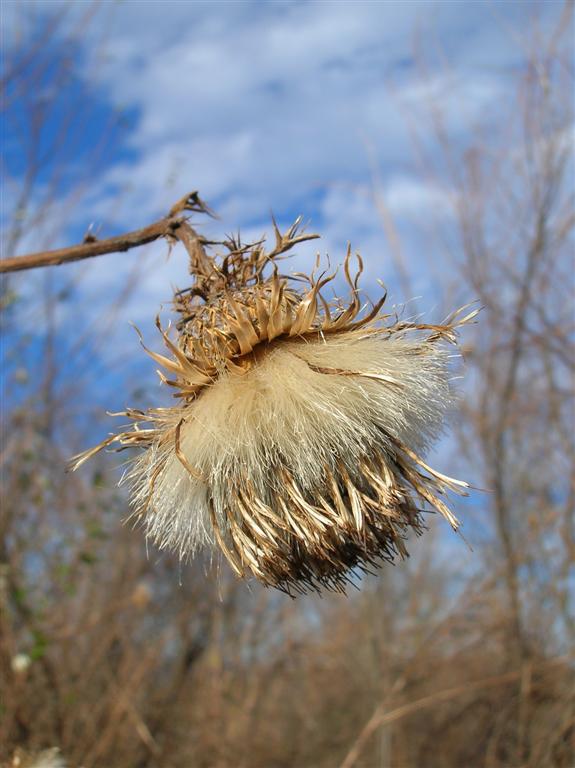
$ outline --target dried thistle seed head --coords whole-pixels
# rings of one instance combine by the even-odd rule
[[[143,448],[128,473],[135,516],[143,522],[148,536],[160,547],[176,551],[184,559],[206,545],[219,547],[238,576],[255,575],[262,583],[291,593],[323,588],[343,590],[353,568],[369,570],[381,560],[406,555],[405,538],[410,529],[422,531],[422,507],[439,511],[455,529],[458,523],[440,496],[449,490],[464,494],[467,486],[426,466],[421,456],[440,431],[451,400],[447,345],[456,343],[457,327],[469,322],[478,312],[461,309],[439,326],[409,322],[381,311],[385,297],[365,310],[357,288],[363,265],[358,255],[354,275],[350,250],[342,267],[351,292],[348,302],[325,299],[325,288],[334,280],[334,273],[292,277],[280,275],[277,259],[295,244],[315,236],[301,234],[298,221],[283,236],[275,225],[276,247],[266,252],[263,241],[246,247],[237,240],[226,240],[224,256],[209,256],[199,239],[191,255],[192,288],[176,293],[175,307],[180,317],[175,341],[159,326],[169,355],[148,352],[166,371],[161,380],[175,390],[176,406],[124,413],[134,422],[132,429],[113,436],[75,459],[76,467],[100,449],[113,443]]]

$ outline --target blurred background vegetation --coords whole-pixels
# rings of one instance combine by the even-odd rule
[[[101,403],[118,382],[102,371],[98,351],[108,343],[118,309],[136,292],[150,255],[131,254],[132,272],[106,300],[106,314],[92,315],[90,306],[73,308],[89,319],[88,330],[64,342],[54,318],[89,270],[7,277],[2,283],[2,407],[0,557],[0,760],[9,760],[17,746],[32,751],[58,746],[72,768],[426,768],[574,766],[575,762],[575,618],[573,600],[575,547],[574,418],[572,394],[575,330],[572,301],[574,228],[572,4],[558,4],[552,32],[534,37],[515,73],[514,101],[504,106],[497,133],[470,133],[468,144],[452,143],[441,111],[430,101],[426,122],[404,115],[418,161],[429,176],[449,177],[456,230],[432,232],[447,261],[436,303],[446,315],[457,297],[477,298],[484,307],[478,326],[465,336],[466,377],[460,409],[441,469],[464,478],[469,468],[483,490],[457,507],[473,552],[457,539],[447,545],[433,524],[408,561],[363,580],[357,593],[296,599],[237,581],[224,564],[199,559],[185,564],[147,548],[141,532],[121,523],[128,511],[125,495],[117,486],[116,459],[104,457],[77,474],[63,474],[68,456],[94,442],[95,427],[106,430]],[[100,5],[87,3],[78,28],[65,28],[69,45],[49,46],[61,33],[65,12],[53,15],[38,37],[8,48],[4,63],[4,124],[21,126],[18,174],[5,167],[15,208],[2,212],[2,256],[15,255],[28,243],[48,247],[90,187],[93,170],[125,127],[122,116],[98,127],[98,140],[76,147],[94,108],[78,93],[57,109],[58,90],[67,89],[75,39],[96,18]],[[406,300],[416,294],[392,213],[379,201],[391,257]],[[135,399],[148,397],[134,362],[106,357],[106,371],[118,364]],[[50,99],[38,85],[52,84]]]

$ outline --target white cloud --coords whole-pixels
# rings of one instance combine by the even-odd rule
[[[457,72],[439,73],[413,80],[404,87],[399,95],[402,102],[410,111],[414,120],[428,120],[433,111],[439,116],[452,133],[471,128],[479,117],[486,116],[486,110],[491,107],[496,109],[498,101],[503,95],[508,84],[503,77],[494,73],[475,72],[471,69],[461,68]]]
[[[168,177],[185,187],[192,183],[208,196],[220,199],[244,220],[257,216],[256,207],[288,209],[335,182],[364,179],[369,173],[362,137],[367,135],[375,144],[380,163],[393,167],[404,164],[410,153],[410,141],[397,106],[387,91],[388,76],[410,57],[413,27],[418,17],[431,15],[424,3],[342,3],[224,4],[218,14],[204,4],[168,4],[169,12],[160,16],[154,4],[133,2],[117,6],[106,58],[100,58],[98,48],[90,49],[84,77],[96,81],[112,100],[138,109],[140,117],[129,139],[138,159],[114,168],[101,181],[105,192],[107,183],[129,178],[135,195],[146,199],[149,213],[166,198],[157,191]],[[418,76],[413,74],[403,78],[402,91],[413,106],[417,100]],[[461,14],[456,7],[444,22],[447,30],[457,26]],[[489,95],[484,87],[482,108]]]
[[[449,217],[453,211],[453,198],[449,191],[434,182],[403,175],[392,177],[386,185],[383,194],[388,208],[393,215],[399,217],[412,217],[415,223],[419,217],[426,217],[433,216],[437,218]]]
[[[494,17],[478,4],[431,4],[427,2],[246,2],[149,2],[133,0],[103,4],[93,22],[82,27],[84,58],[79,74],[111,104],[136,111],[137,120],[128,134],[131,158],[114,163],[94,179],[92,202],[94,216],[105,210],[122,189],[130,207],[114,211],[119,225],[156,216],[188,187],[195,187],[233,218],[228,227],[267,217],[268,211],[300,210],[313,215],[321,197],[333,184],[364,184],[371,174],[364,139],[373,145],[378,166],[384,175],[399,176],[409,171],[413,149],[400,103],[407,106],[415,120],[422,121],[430,102],[445,110],[449,131],[464,131],[469,122],[495,108],[504,86],[494,67],[513,60],[514,55]],[[452,74],[445,74],[443,63],[433,62],[425,82],[412,60],[418,31],[424,57],[438,45],[452,58]],[[484,64],[468,65],[467,50],[474,50],[477,63],[477,40],[489,41],[491,34],[498,44],[490,50],[491,70]],[[76,29],[82,9],[73,5],[66,16],[68,29]],[[35,16],[57,6],[51,3],[38,6],[25,2],[20,6]],[[500,10],[507,19],[518,15],[511,7]]]
[[[304,247],[292,264],[301,269],[318,249],[337,263],[343,258],[347,240],[365,256],[367,282],[393,274],[388,242],[372,195],[373,173],[376,166],[382,196],[397,225],[411,270],[417,274],[416,289],[430,290],[427,267],[430,246],[415,224],[431,215],[445,217],[449,209],[449,191],[412,172],[413,149],[403,110],[406,105],[414,119],[423,125],[430,104],[443,109],[449,134],[456,139],[481,117],[497,120],[497,111],[506,94],[505,72],[521,54],[484,4],[407,2],[162,2],[131,1],[101,4],[98,16],[76,36],[86,55],[77,73],[110,104],[132,110],[137,118],[128,135],[130,157],[124,154],[94,177],[90,194],[76,214],[76,222],[105,221],[108,232],[137,227],[164,213],[187,189],[196,188],[222,215],[221,223],[206,223],[207,232],[220,234],[241,228],[247,236],[268,230],[271,210],[285,223],[299,213],[312,220],[311,229],[322,231],[323,240]],[[186,284],[185,258],[174,256],[166,265],[161,246],[155,245],[153,263],[139,279],[138,289],[117,318],[127,330],[128,319],[149,327],[160,303],[169,300],[172,284]],[[77,291],[87,324],[129,275],[138,253],[95,260]],[[450,60],[450,68],[433,55],[424,79],[412,60],[417,29],[425,58],[437,45]],[[508,3],[497,6],[516,30],[521,28],[521,10]],[[33,18],[56,8],[53,3],[38,4],[18,3]],[[77,28],[83,4],[71,4],[66,20],[69,30]],[[12,9],[4,21],[4,37],[18,26]],[[32,24],[24,24],[22,34],[28,34]]]

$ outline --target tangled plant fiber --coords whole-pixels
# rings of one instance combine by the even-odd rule
[[[74,458],[74,469],[108,444],[143,448],[127,474],[135,517],[143,522],[150,540],[187,558],[206,545],[220,548],[238,577],[253,575],[264,584],[291,593],[324,588],[343,591],[353,569],[369,570],[381,561],[406,556],[405,538],[410,528],[421,533],[425,508],[440,512],[456,530],[458,523],[441,496],[448,490],[463,493],[468,485],[431,469],[420,456],[437,436],[452,401],[449,382],[449,344],[457,343],[457,328],[473,319],[478,310],[460,309],[438,326],[409,322],[382,311],[385,296],[369,308],[363,307],[358,286],[363,262],[348,251],[343,268],[350,291],[348,303],[324,296],[336,273],[285,275],[279,272],[278,258],[298,243],[317,237],[300,232],[300,219],[283,235],[274,223],[276,245],[267,252],[264,241],[244,246],[237,238],[223,242],[224,254],[211,255],[200,238],[191,250],[192,287],[176,294],[177,341],[157,323],[169,355],[146,351],[167,373],[158,372],[163,383],[174,389],[177,402],[173,407],[125,411],[133,426]]]

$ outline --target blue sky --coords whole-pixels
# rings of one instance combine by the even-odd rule
[[[19,252],[76,243],[91,224],[101,237],[140,226],[161,216],[184,192],[196,188],[220,215],[220,222],[205,222],[205,233],[219,235],[240,229],[248,240],[270,230],[270,212],[286,227],[300,213],[323,239],[299,250],[293,269],[306,268],[317,249],[338,263],[349,240],[366,262],[366,287],[373,296],[378,278],[388,285],[391,303],[417,298],[417,308],[436,320],[452,307],[438,306],[438,282],[446,279],[444,243],[437,232],[450,232],[454,191],[433,152],[433,168],[421,160],[421,147],[434,110],[441,114],[450,146],[464,149],[480,131],[495,145],[504,128],[514,74],[530,43],[533,15],[542,29],[557,23],[563,3],[502,0],[491,2],[406,1],[146,2],[126,0],[99,2],[96,13],[88,18],[91,5],[83,2],[4,0],[1,19],[5,66],[25,53],[54,17],[67,7],[57,36],[41,49],[47,61],[69,60],[67,79],[55,86],[48,66],[33,100],[47,108],[46,135],[50,134],[75,104],[80,104],[61,168],[55,200],[45,221],[37,212],[49,179],[40,177],[23,216],[37,224],[19,245]],[[129,322],[140,325],[150,346],[159,348],[153,317],[170,301],[173,286],[186,286],[186,259],[158,243],[143,250],[58,268],[49,279],[57,290],[67,289],[54,318],[67,350],[80,335],[85,340],[83,369],[100,381],[116,382],[121,371],[133,379],[133,359],[141,353]],[[2,219],[12,216],[27,162],[22,139],[28,129],[22,103],[15,100],[3,135],[6,157],[2,202]],[[15,292],[31,301],[48,277],[39,273],[14,277]],[[389,221],[407,265],[413,295],[404,296],[395,265]],[[102,329],[111,304],[136,274],[138,283],[103,336]],[[91,152],[111,123],[114,127],[96,164],[87,165]],[[127,405],[123,388],[114,385],[111,410]],[[462,304],[475,298],[453,288],[453,302]],[[154,367],[142,356],[149,373]]]
[[[535,35],[558,24],[563,2],[466,1],[242,2],[177,2],[101,1],[91,17],[89,2],[3,0],[0,13],[4,68],[23,58],[57,14],[66,8],[57,36],[41,46],[43,61],[49,62],[33,92],[12,102],[3,129],[4,157],[1,210],[3,223],[13,217],[26,170],[27,105],[41,106],[45,115],[45,143],[67,116],[73,116],[65,147],[40,176],[20,216],[24,225],[33,224],[17,252],[77,243],[91,224],[100,237],[139,227],[163,215],[180,195],[195,188],[220,215],[220,221],[197,222],[206,234],[218,236],[240,229],[247,241],[270,231],[270,212],[286,227],[300,213],[323,238],[300,249],[292,262],[295,270],[308,269],[317,250],[340,263],[349,241],[365,258],[367,292],[375,297],[378,278],[388,286],[390,303],[406,301],[432,321],[476,297],[460,286],[452,257],[458,247],[453,210],[456,196],[432,135],[434,116],[440,115],[447,144],[459,154],[481,137],[490,147],[511,146],[509,112],[515,109],[514,80]],[[161,396],[153,364],[142,352],[130,323],[139,325],[150,348],[162,348],[153,320],[162,307],[166,322],[173,288],[187,286],[186,257],[158,243],[143,249],[11,278],[18,328],[30,337],[7,369],[7,379],[24,369],[34,391],[44,344],[42,295],[47,291],[62,295],[50,320],[58,330],[60,373],[55,387],[66,396],[67,385],[79,383],[86,400],[69,402],[86,425],[85,443],[70,446],[70,454],[98,441],[114,426],[102,413],[156,402]],[[484,495],[476,494],[462,504],[467,534],[477,519],[484,538]],[[462,470],[452,456],[453,444],[446,440],[434,453],[431,464],[454,475]],[[444,525],[440,529],[454,570],[470,556]],[[411,283],[407,295],[394,262],[402,254]],[[67,60],[66,78],[55,85],[51,68]],[[477,468],[467,466],[462,476],[480,485]],[[55,163],[59,174],[54,191],[49,190]],[[450,306],[442,305],[440,295],[450,295]],[[92,151],[106,137],[96,159]],[[52,201],[44,211],[44,195]]]
[[[108,113],[123,115],[128,125],[92,177],[91,192],[73,214],[76,225],[95,220],[105,231],[138,226],[160,215],[182,192],[195,187],[220,212],[224,229],[267,229],[271,209],[285,222],[301,213],[326,235],[326,243],[339,252],[348,240],[372,258],[385,259],[386,243],[372,188],[376,186],[409,240],[410,226],[428,215],[448,215],[450,191],[419,169],[409,126],[428,118],[430,104],[443,111],[450,141],[464,144],[477,126],[490,125],[495,131],[511,76],[528,43],[529,18],[539,6],[529,2],[385,2],[141,2],[125,0],[100,3],[98,13],[83,25],[80,36],[74,28],[88,4],[72,3],[64,26],[76,42],[71,49],[66,38],[67,55],[73,59],[73,76],[66,86],[71,101],[83,91],[91,96],[94,119],[79,132],[75,162],[81,166],[82,152],[93,145]],[[46,17],[59,11],[62,2],[7,2],[3,9],[3,40],[8,52],[44,24]],[[556,21],[562,3],[546,2],[539,9],[543,24]],[[21,171],[23,161],[14,145],[9,166]],[[62,231],[61,242],[68,242],[69,232]],[[416,267],[422,258],[410,254]]]

